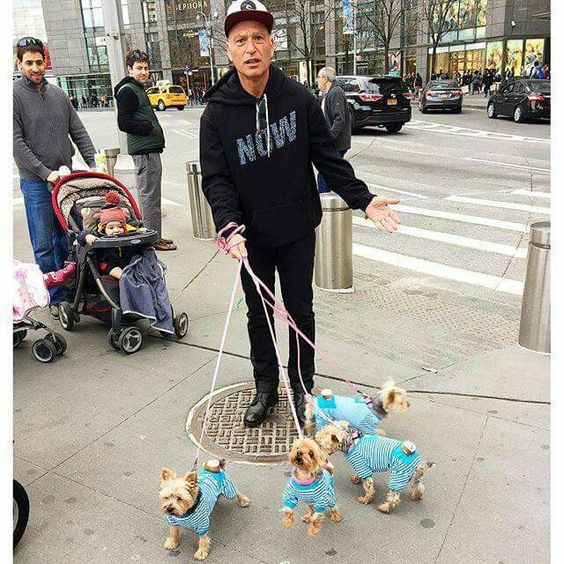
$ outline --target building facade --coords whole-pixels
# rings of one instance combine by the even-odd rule
[[[275,16],[274,38],[277,46],[274,63],[299,82],[313,82],[318,70],[325,65],[334,66],[339,74],[353,73],[355,55],[357,74],[376,74],[386,72],[399,75],[418,71],[425,78],[430,75],[433,62],[431,40],[423,19],[424,0],[271,0],[266,3]],[[229,0],[120,0],[127,47],[146,50],[151,58],[152,80],[166,79],[185,87],[207,89],[211,84],[211,66],[216,79],[229,69],[222,26]],[[550,9],[548,0],[455,0],[446,19],[434,60],[435,71],[452,73],[493,68],[499,71],[511,68],[516,75],[529,68],[537,59],[550,64]],[[101,0],[14,0],[15,36],[34,35],[47,40],[52,62],[52,70],[62,88],[80,100],[93,94],[112,98]],[[374,25],[374,11],[380,2],[387,2],[401,12],[394,26],[387,56]]]

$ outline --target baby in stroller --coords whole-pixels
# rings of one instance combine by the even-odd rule
[[[112,348],[131,354],[138,351],[143,343],[143,333],[133,322],[143,318],[149,319],[152,327],[164,335],[176,334],[178,338],[184,337],[188,329],[188,316],[184,313],[174,317],[164,278],[166,266],[157,259],[152,244],[159,238],[156,232],[143,228],[139,208],[127,188],[114,178],[101,173],[85,172],[72,174],[59,181],[53,192],[53,203],[56,215],[69,236],[74,261],[77,265],[74,282],[75,296],[73,303],[63,301],[59,306],[59,319],[63,328],[70,331],[80,319],[80,314],[90,315],[112,325],[107,339]]]

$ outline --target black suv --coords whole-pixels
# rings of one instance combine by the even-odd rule
[[[400,131],[404,123],[411,121],[411,101],[412,95],[400,78],[386,75],[378,76],[361,76],[348,75],[337,77],[337,83],[344,89],[349,105],[353,132],[357,132],[365,126],[373,126],[384,127],[391,133],[396,133]]]

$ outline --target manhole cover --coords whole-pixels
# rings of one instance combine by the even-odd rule
[[[243,423],[243,416],[255,393],[254,381],[225,387],[213,393],[206,429],[200,445],[206,452],[215,456],[241,462],[262,463],[284,462],[294,440],[298,437],[284,388],[279,389],[279,404],[273,409],[264,423],[256,428],[246,428]],[[193,407],[188,416],[186,427],[192,441],[198,444],[200,437],[207,403],[209,398],[209,393]]]

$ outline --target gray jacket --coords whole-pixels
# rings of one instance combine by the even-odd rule
[[[24,76],[13,82],[13,153],[21,179],[45,181],[50,173],[64,165],[70,168],[75,151],[70,138],[76,145],[87,164],[91,167],[95,166],[95,149],[88,134],[65,92],[57,86],[44,82],[39,90]]]
[[[337,151],[342,151],[350,149],[351,145],[351,117],[344,91],[340,86],[333,84],[325,95],[323,107],[324,115],[330,130],[331,135],[335,143]]]

